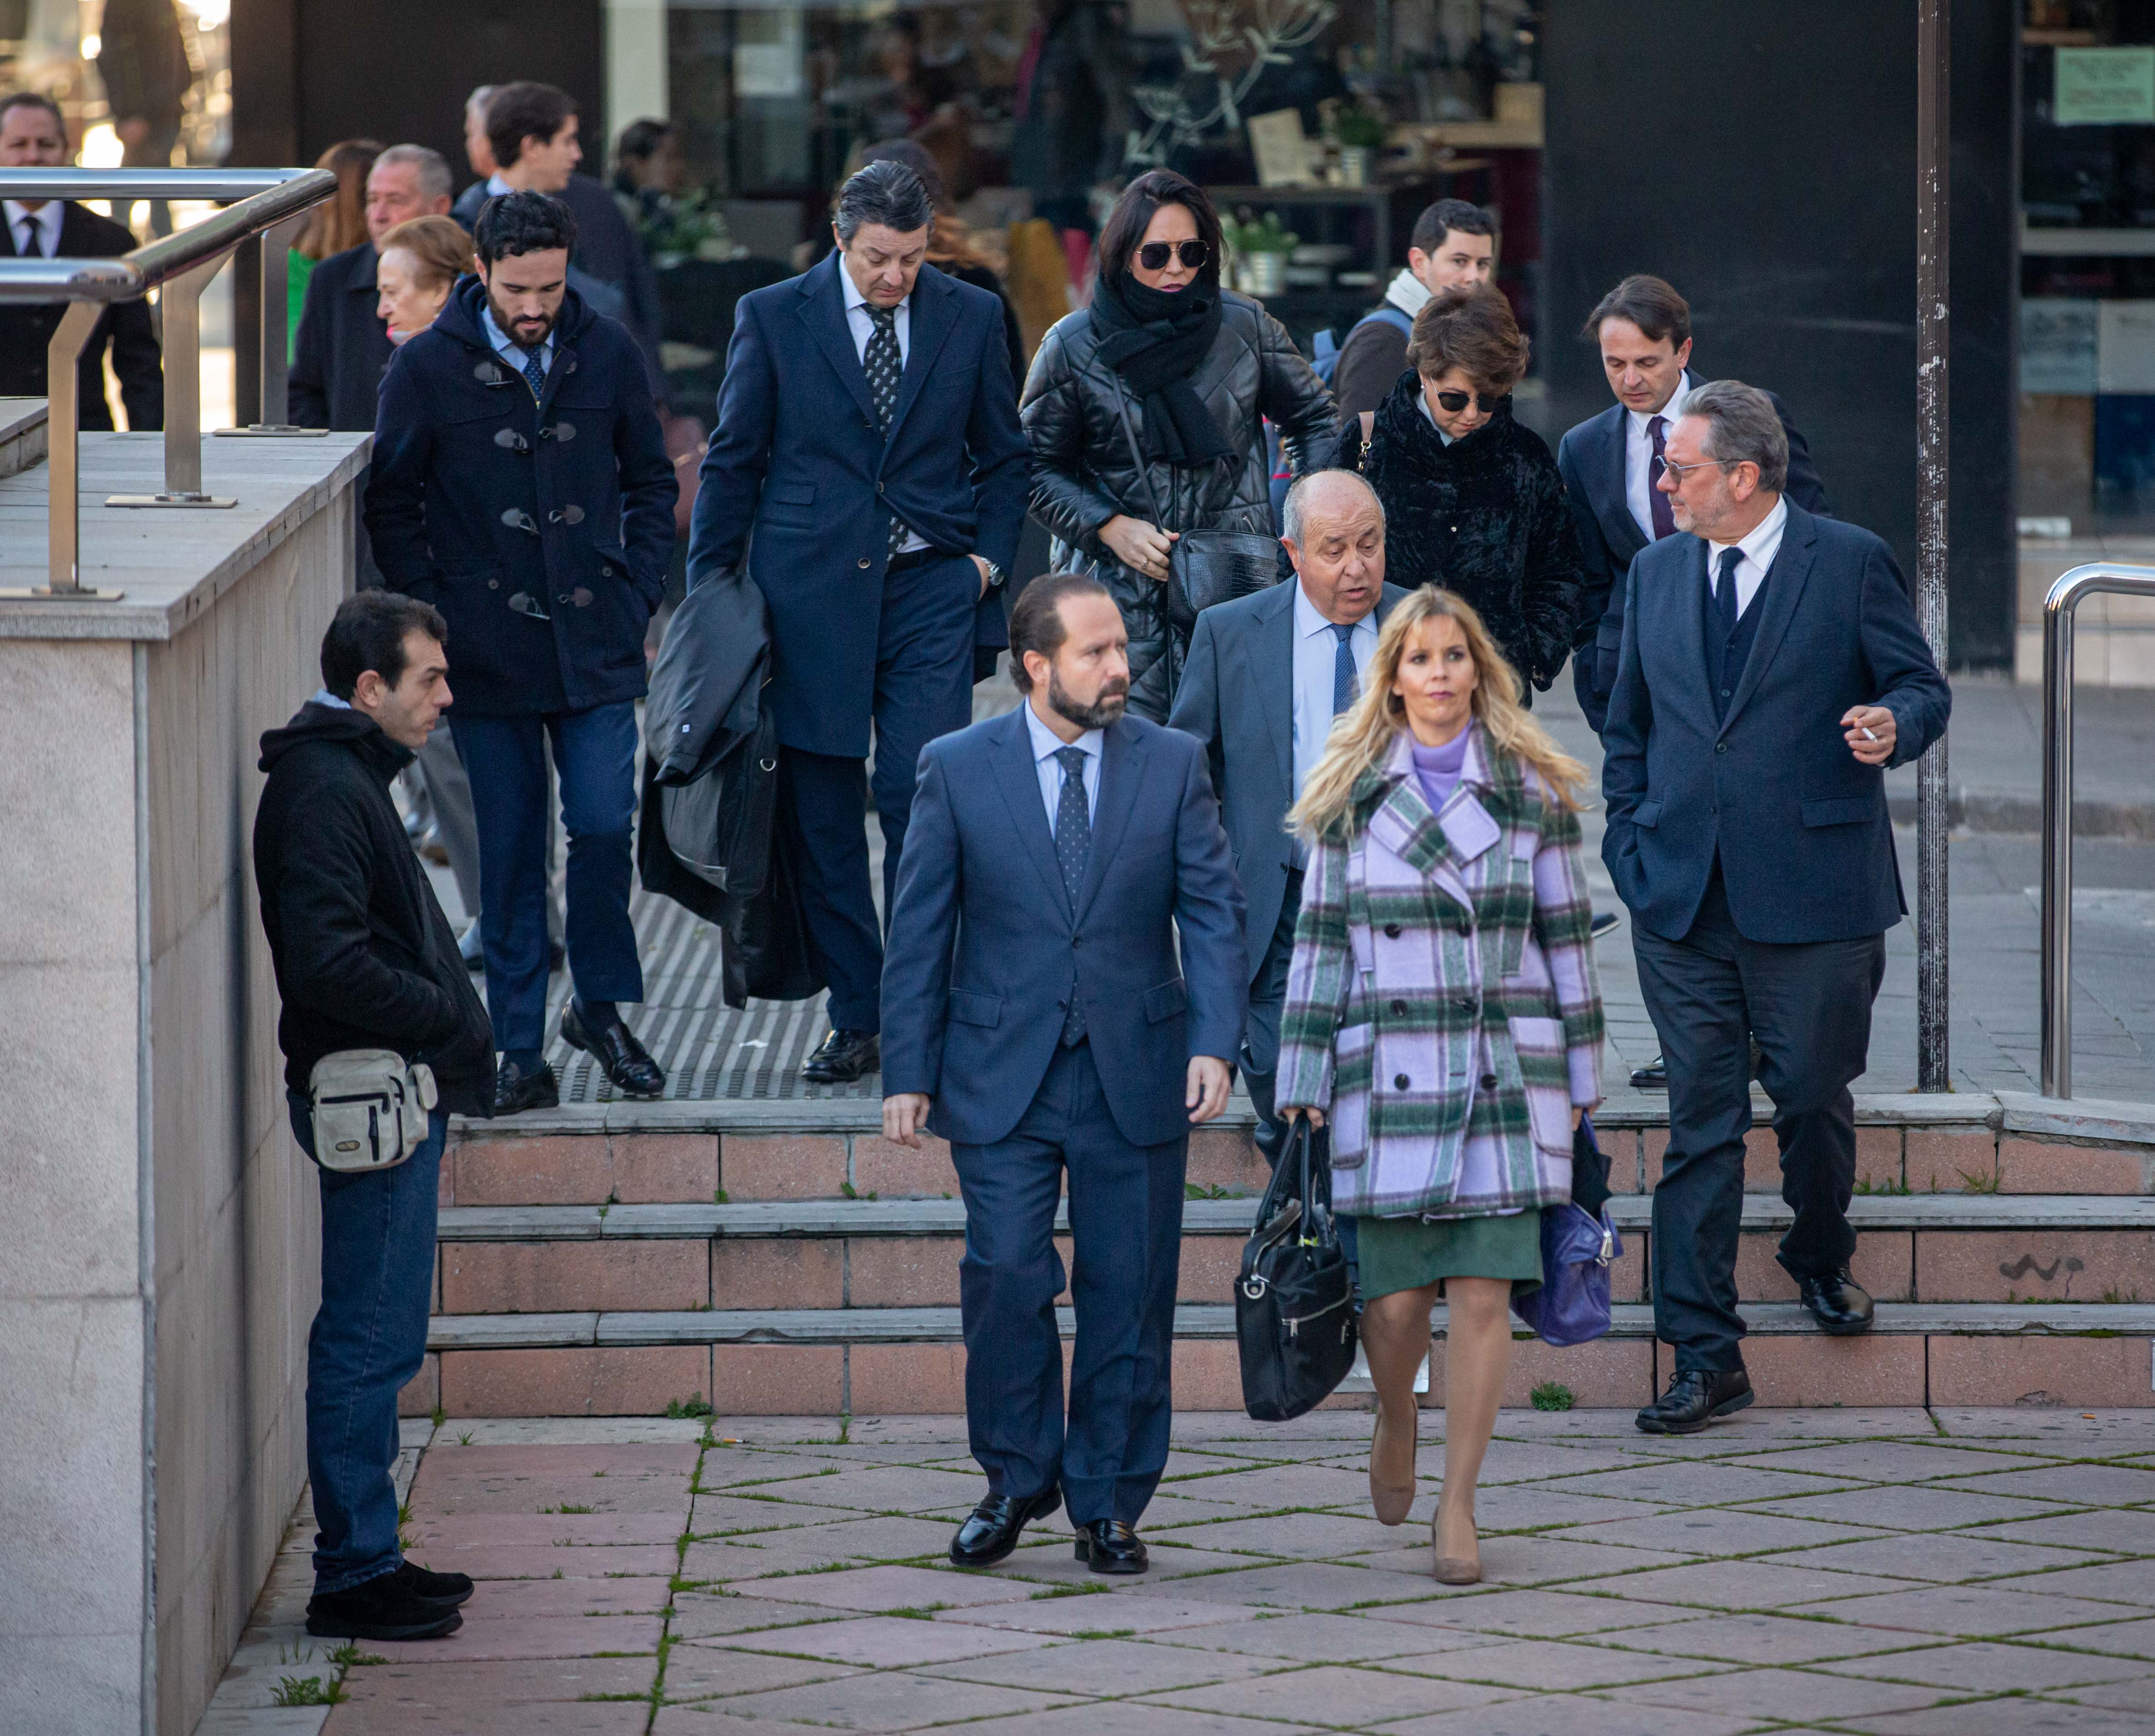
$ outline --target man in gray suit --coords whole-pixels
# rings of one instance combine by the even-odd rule
[[[1295,567],[1297,581],[1210,607],[1199,616],[1169,725],[1207,743],[1215,788],[1246,901],[1246,943],[1252,969],[1248,1022],[1238,1061],[1260,1123],[1256,1141],[1269,1162],[1277,1162],[1286,1130],[1272,1116],[1278,1031],[1303,877],[1301,849],[1285,828],[1285,816],[1323,752],[1333,718],[1350,704],[1375,648],[1380,625],[1406,591],[1385,583],[1385,513],[1373,490],[1354,472],[1331,470],[1305,474],[1287,494],[1282,540]]]

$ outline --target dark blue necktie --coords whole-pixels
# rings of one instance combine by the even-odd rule
[[[895,333],[895,309],[863,303],[873,327],[863,359],[881,428],[887,436],[902,382],[903,360]],[[905,522],[893,513],[888,526],[887,555],[895,556],[910,533]]]
[[[1717,616],[1724,643],[1735,633],[1740,613],[1737,602],[1736,573],[1743,556],[1740,547],[1732,545],[1722,551],[1719,557],[1718,571],[1714,593]]]
[[[526,350],[523,373],[535,397],[535,401],[542,399],[547,371],[540,349]]]
[[[1676,532],[1670,497],[1656,486],[1665,471],[1666,418],[1658,414],[1650,418],[1649,428],[1651,451],[1648,469],[1650,515],[1656,541],[1672,535]]]
[[[1337,640],[1333,674],[1332,714],[1336,717],[1349,709],[1357,697],[1358,673],[1349,643],[1355,627],[1352,624],[1342,625],[1334,623],[1330,627]]]
[[[1062,767],[1063,776],[1057,805],[1055,844],[1058,864],[1074,914],[1088,868],[1092,832],[1089,808],[1084,785],[1085,752],[1073,745],[1056,750],[1054,756]],[[1086,1026],[1074,979],[1062,1040],[1065,1047],[1073,1047],[1084,1038]]]

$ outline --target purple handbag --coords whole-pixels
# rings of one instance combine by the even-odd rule
[[[1547,1344],[1565,1347],[1606,1335],[1611,1326],[1610,1264],[1623,1253],[1620,1237],[1605,1211],[1598,1219],[1573,1202],[1543,1209],[1541,1224],[1543,1283],[1538,1289],[1513,1298],[1512,1310]]]

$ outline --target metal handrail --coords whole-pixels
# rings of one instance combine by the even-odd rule
[[[3,595],[76,599],[99,597],[79,581],[78,360],[104,306],[162,289],[165,366],[164,491],[156,495],[113,495],[105,504],[118,506],[230,506],[202,492],[199,328],[199,295],[229,253],[243,243],[262,236],[259,335],[263,409],[281,409],[286,377],[285,248],[274,233],[335,194],[337,177],[324,169],[138,170],[0,170],[0,198],[205,198],[237,201],[199,223],[115,259],[0,259],[0,303],[69,301],[48,347],[49,552],[47,586]],[[258,433],[286,432],[277,426],[258,424]]]
[[[2099,593],[2155,597],[2155,568],[2098,562],[2076,566],[2054,581],[2043,605],[2045,704],[2043,796],[2044,852],[2041,889],[2041,1094],[2061,1099],[2071,1098],[2071,967],[2073,858],[2072,801],[2074,759],[2074,636],[2077,607],[2086,597]]]

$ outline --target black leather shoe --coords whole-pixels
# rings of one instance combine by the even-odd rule
[[[552,1109],[559,1106],[558,1081],[550,1064],[542,1061],[535,1071],[525,1073],[515,1063],[504,1062],[498,1069],[494,1102],[494,1115],[503,1116],[536,1109]]]
[[[583,1018],[573,997],[563,1007],[560,1026],[561,1037],[571,1047],[594,1056],[613,1088],[633,1098],[657,1098],[663,1093],[666,1075],[617,1016],[611,1025],[596,1029]]]
[[[306,1631],[315,1636],[383,1641],[427,1639],[448,1635],[463,1626],[463,1617],[454,1607],[418,1596],[392,1571],[340,1592],[315,1595],[307,1606]]]
[[[1846,1267],[1829,1273],[1805,1278],[1800,1283],[1800,1301],[1826,1334],[1838,1336],[1859,1334],[1868,1330],[1874,1322],[1874,1304],[1871,1297],[1855,1283]]]
[[[432,1572],[407,1560],[401,1564],[392,1576],[422,1600],[449,1607],[462,1605],[474,1594],[473,1580],[463,1574]]]
[[[1668,1083],[1666,1068],[1663,1057],[1658,1054],[1651,1063],[1631,1071],[1629,1082],[1635,1088],[1666,1090]]]
[[[876,1033],[833,1029],[803,1067],[802,1078],[808,1083],[829,1084],[850,1083],[880,1068],[879,1039]]]
[[[1740,1368],[1728,1371],[1679,1370],[1674,1374],[1666,1391],[1654,1404],[1637,1412],[1635,1422],[1642,1432],[1681,1435],[1702,1431],[1712,1420],[1733,1414],[1752,1406],[1754,1395],[1746,1371]]]
[[[1620,925],[1620,918],[1614,912],[1596,911],[1591,917],[1589,931],[1590,938],[1596,940],[1614,930]]]
[[[1116,1519],[1099,1519],[1081,1527],[1076,1534],[1074,1552],[1076,1560],[1088,1564],[1093,1572],[1106,1575],[1136,1575],[1148,1570],[1149,1559],[1145,1547],[1132,1526]]]
[[[1030,1500],[1015,1497],[990,1495],[980,1502],[955,1535],[948,1551],[950,1561],[960,1567],[983,1568],[1002,1561],[1015,1550],[1026,1523],[1052,1513],[1062,1505],[1059,1488],[1052,1488]]]

